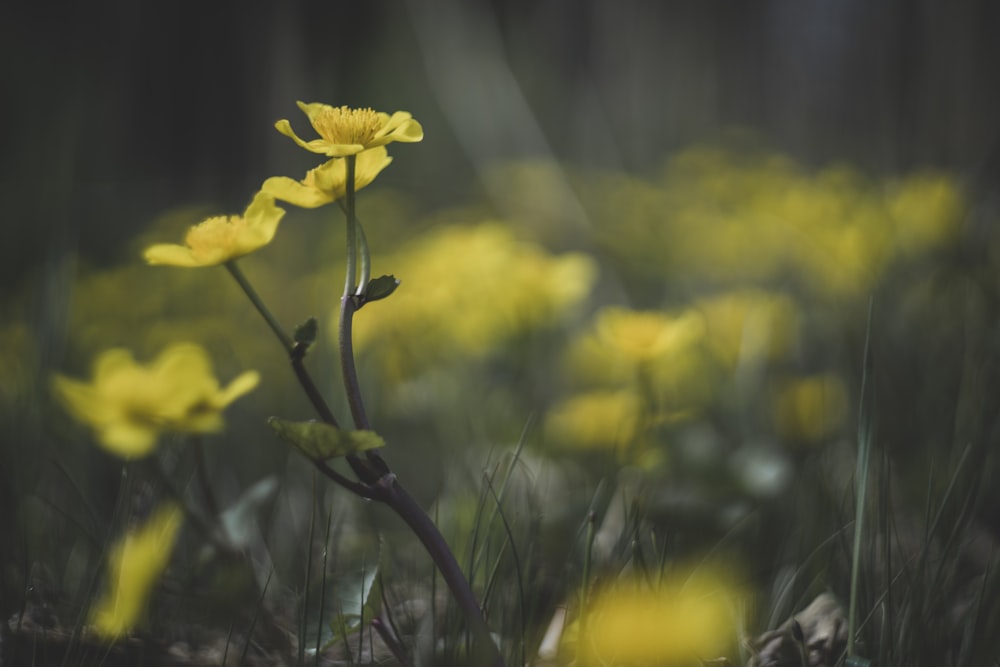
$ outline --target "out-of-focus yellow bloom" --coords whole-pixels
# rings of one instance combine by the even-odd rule
[[[740,362],[773,361],[787,356],[792,350],[798,334],[799,321],[797,308],[793,300],[782,294],[750,289],[742,289],[715,295],[700,300],[694,305],[703,315],[706,326],[706,341],[713,354],[727,369],[732,370]]]
[[[892,189],[889,199],[889,210],[895,222],[897,243],[904,253],[914,254],[942,244],[953,239],[960,229],[963,210],[962,195],[952,180],[941,175],[930,173],[919,173],[905,179]]]
[[[576,252],[554,257],[538,246],[517,240],[506,224],[486,223],[470,227],[442,227],[402,249],[395,257],[385,260],[375,257],[374,263],[392,267],[393,274],[401,280],[400,288],[392,295],[390,305],[375,303],[359,312],[355,320],[356,344],[359,350],[376,349],[375,359],[390,382],[410,378],[442,361],[482,356],[513,337],[559,321],[588,295],[596,276],[596,266],[591,258]]]
[[[681,583],[668,582],[649,588],[644,579],[622,580],[597,595],[588,611],[582,633],[577,639],[579,657],[583,665],[683,665],[696,664],[700,658],[716,657],[731,645],[735,634],[730,611],[734,590],[719,579],[702,576]]]
[[[109,451],[125,459],[139,458],[151,454],[160,432],[205,433],[218,432],[225,426],[221,412],[232,401],[255,388],[260,376],[254,371],[244,372],[223,389],[213,374],[207,352],[199,346],[187,342],[169,346],[148,366],[137,364],[129,350],[117,348],[103,352],[94,363],[94,379],[90,384],[60,376],[54,378],[54,389],[73,416],[94,429],[99,443]]]
[[[637,435],[642,407],[641,397],[632,389],[617,390],[599,390],[571,397],[554,407],[547,416],[544,429],[546,440],[567,448],[620,450],[634,442]]]
[[[916,174],[888,187],[866,178],[850,166],[834,165],[812,174],[780,156],[737,153],[697,147],[672,157],[660,183],[622,176],[598,175],[576,188],[594,218],[598,239],[634,273],[650,276],[677,276],[710,284],[797,282],[818,295],[849,298],[867,294],[897,257],[914,255],[952,242],[960,226],[963,202],[953,180],[937,174]]]
[[[847,392],[841,380],[836,376],[829,374],[822,374],[789,381],[777,391],[773,404],[773,415],[776,431],[781,437],[802,442],[816,442],[834,433],[842,424],[847,412]]]
[[[304,179],[299,181],[286,177],[270,177],[262,184],[261,191],[281,200],[303,208],[316,208],[333,202],[346,195],[346,161],[341,158],[334,158],[309,171]],[[356,162],[355,181],[355,189],[359,190],[372,182],[375,178],[392,160],[384,147],[380,146],[358,154]]]
[[[167,565],[182,522],[182,510],[174,504],[167,504],[157,509],[144,525],[137,530],[128,532],[122,540],[110,549],[108,589],[90,610],[90,619],[96,633],[105,639],[113,640],[125,635],[136,625],[144,611],[153,587]]]
[[[320,103],[304,103],[298,100],[297,105],[307,116],[314,129],[320,138],[309,141],[302,140],[292,129],[289,121],[285,119],[276,122],[275,127],[282,134],[289,137],[301,147],[311,152],[332,157],[344,157],[393,142],[420,142],[423,137],[422,127],[408,112],[398,111],[391,115],[375,111],[370,108],[353,109],[346,106],[335,107]]]
[[[695,311],[683,313],[674,318],[662,312],[648,311],[635,311],[618,307],[607,307],[597,315],[596,325],[597,335],[600,341],[618,352],[626,359],[636,364],[649,362],[669,352],[687,346],[703,334],[703,325],[700,315]]]
[[[158,244],[148,247],[143,254],[148,264],[186,267],[201,267],[218,265],[251,253],[270,243],[285,212],[275,204],[275,197],[260,191],[254,198],[242,216],[220,216],[212,217],[190,228],[185,238],[185,245],[169,244]]]

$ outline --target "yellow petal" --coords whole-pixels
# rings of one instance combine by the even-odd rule
[[[309,187],[302,183],[291,178],[278,176],[269,178],[262,184],[261,189],[267,192],[276,198],[302,208],[316,208],[333,202],[334,198],[329,193],[314,187]]]
[[[168,563],[182,523],[183,514],[178,506],[172,503],[160,507],[140,529],[130,532],[118,543],[112,547],[109,556],[109,570],[108,589],[91,609],[90,616],[96,632],[107,639],[115,639],[129,632],[138,622],[146,606],[153,587]]]
[[[119,420],[109,425],[98,432],[98,439],[103,448],[109,452],[125,460],[132,460],[146,457],[154,451],[158,435],[157,429],[152,425],[143,425],[136,422]]]
[[[260,376],[258,372],[254,371],[246,371],[235,379],[223,390],[215,397],[215,405],[221,408],[226,406],[238,398],[254,389],[260,383]]]
[[[151,265],[166,265],[182,267],[198,267],[203,265],[200,261],[195,258],[190,248],[174,244],[156,244],[149,247],[144,251],[143,256],[146,262]]]

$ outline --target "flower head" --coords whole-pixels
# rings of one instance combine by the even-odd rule
[[[218,216],[209,218],[190,228],[185,238],[185,245],[169,244],[158,244],[148,247],[143,254],[148,264],[187,267],[215,266],[251,253],[271,242],[285,211],[276,206],[274,196],[259,191],[242,216]]]
[[[174,504],[168,504],[158,509],[142,527],[129,533],[119,542],[112,547],[109,558],[109,589],[97,602],[90,612],[96,633],[108,639],[115,639],[130,631],[136,624],[145,607],[153,586],[167,565],[182,522],[182,510]]]
[[[597,334],[600,341],[618,352],[625,358],[635,363],[647,362],[678,348],[682,348],[701,336],[703,327],[701,319],[697,313],[689,312],[676,317],[655,311],[637,311],[616,307],[607,307],[599,313],[597,321]]]
[[[346,195],[346,161],[341,158],[334,158],[309,171],[304,179],[299,181],[286,177],[270,177],[263,184],[260,191],[277,199],[304,208],[316,208],[336,201]],[[357,154],[355,177],[355,189],[359,190],[372,182],[375,178],[392,160],[383,146]]]
[[[396,141],[405,142],[420,142],[423,137],[422,127],[408,112],[398,111],[391,115],[375,111],[370,108],[353,109],[346,106],[336,107],[320,103],[304,103],[300,101],[296,103],[307,116],[319,138],[307,142],[297,136],[286,119],[279,120],[274,126],[280,133],[291,138],[299,146],[311,152],[332,157],[343,157],[360,153],[366,150]]]
[[[93,428],[101,445],[114,454],[127,459],[143,457],[152,452],[158,436],[163,432],[207,433],[220,431],[224,425],[221,412],[228,404],[254,388],[259,383],[259,375],[254,371],[244,372],[223,389],[212,373],[210,360],[205,350],[195,344],[183,343],[169,346],[148,366],[137,364],[129,350],[111,349],[101,354],[94,365],[94,380],[89,384],[57,375],[54,381],[55,390],[73,416]]]

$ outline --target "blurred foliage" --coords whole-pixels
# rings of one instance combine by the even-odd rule
[[[993,263],[966,269],[955,259],[966,239],[968,206],[959,183],[946,174],[924,171],[885,181],[842,164],[813,170],[761,150],[697,147],[674,154],[657,174],[646,177],[536,161],[493,165],[489,179],[509,189],[503,211],[476,199],[453,209],[424,213],[399,193],[372,187],[358,201],[372,250],[374,274],[393,274],[401,283],[389,297],[361,308],[355,322],[361,384],[387,458],[426,506],[434,503],[447,535],[476,536],[456,550],[487,590],[494,580],[485,573],[511,567],[506,528],[520,540],[519,565],[536,578],[536,606],[521,610],[537,633],[556,602],[573,591],[582,561],[579,526],[591,508],[599,514],[593,568],[606,577],[651,548],[664,557],[689,557],[726,542],[726,549],[749,545],[743,568],[760,583],[778,568],[770,544],[792,510],[786,499],[813,485],[816,462],[853,438],[863,316],[869,295],[876,294],[881,373],[912,391],[948,391],[906,383],[917,362],[945,365],[956,357],[952,332],[936,308],[965,293],[970,316],[985,321],[999,312],[988,297],[968,298],[970,284],[997,279]],[[303,561],[318,545],[306,543],[313,503],[302,466],[263,425],[270,414],[297,420],[312,418],[279,345],[222,269],[180,271],[140,265],[139,250],[153,240],[178,236],[206,212],[189,208],[169,212],[132,241],[133,259],[108,267],[77,266],[61,330],[56,317],[39,326],[23,303],[11,300],[13,317],[0,328],[0,385],[6,429],[46,443],[35,452],[4,451],[5,461],[31,461],[12,501],[17,525],[42,525],[71,500],[44,471],[43,457],[63,458],[82,495],[94,494],[91,542],[28,539],[17,546],[23,561],[50,560],[54,549],[76,553],[55,558],[59,587],[80,591],[81,568],[92,567],[102,543],[116,530],[100,518],[119,489],[86,480],[114,478],[116,463],[89,455],[88,437],[53,406],[38,347],[63,339],[58,371],[82,376],[99,350],[124,345],[146,359],[173,341],[188,340],[206,347],[223,379],[257,368],[263,380],[256,391],[227,408],[227,433],[210,438],[209,467],[220,500],[234,501],[253,481],[276,473],[283,483],[269,516],[246,541],[258,587],[274,567],[266,599],[279,607],[300,580]],[[347,414],[335,361],[335,314],[342,282],[342,221],[333,212],[289,211],[272,243],[241,262],[242,268],[286,327],[315,316],[321,330],[307,360],[336,413]],[[339,490],[322,492],[337,537],[333,570],[350,573],[373,554],[377,532],[399,530],[376,511],[346,503]],[[679,615],[670,596],[620,592],[595,601],[594,640],[603,643],[599,620],[630,614]],[[496,505],[510,511],[509,523],[483,522],[493,502],[480,483],[519,488]],[[423,578],[405,536],[387,548],[399,571]],[[940,444],[948,415],[908,444],[913,451]],[[636,660],[682,650],[658,636]],[[163,455],[177,470],[190,472],[190,455],[169,446]],[[901,358],[910,336],[941,356]],[[19,599],[25,574],[10,570],[3,585]],[[735,637],[732,621],[712,618],[712,636]],[[892,423],[909,408],[888,399],[883,419]],[[500,615],[519,608],[503,590]],[[828,539],[802,528],[804,545]],[[833,465],[826,481],[847,483]],[[189,562],[195,549],[190,543],[177,551]],[[510,453],[527,423],[522,449]],[[18,405],[33,405],[33,416],[17,412]],[[609,642],[598,654],[625,650]],[[483,476],[483,459],[496,466]]]

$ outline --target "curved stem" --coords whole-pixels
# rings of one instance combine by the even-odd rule
[[[370,430],[370,423],[367,417],[362,398],[354,358],[352,333],[353,314],[356,309],[356,297],[349,295],[342,296],[339,324],[339,351],[346,393],[355,427],[359,429]]]
[[[286,351],[291,352],[294,344],[292,339],[282,328],[277,320],[264,303],[237,265],[235,260],[230,260],[223,265],[238,284],[278,338]]]
[[[432,520],[400,484],[394,475],[389,474],[381,479],[377,488],[381,491],[378,499],[393,509],[411,529],[427,550],[452,593],[462,612],[476,641],[476,645],[483,654],[477,657],[486,658],[492,666],[502,666],[504,662],[492,637],[480,606],[453,553],[442,535]]]

